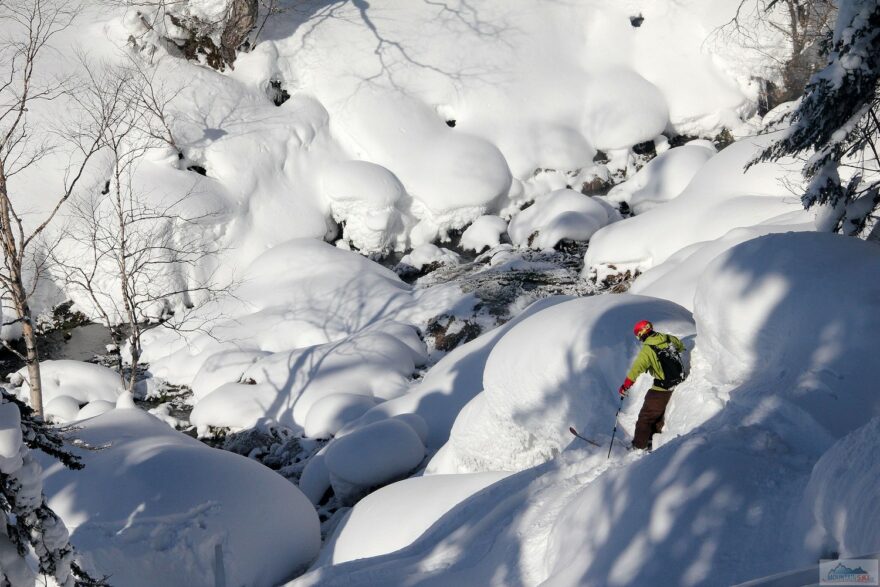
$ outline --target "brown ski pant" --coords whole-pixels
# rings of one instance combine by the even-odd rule
[[[639,449],[650,449],[653,434],[660,433],[663,427],[666,407],[672,395],[672,391],[660,391],[652,389],[648,391],[638,416],[632,446]]]

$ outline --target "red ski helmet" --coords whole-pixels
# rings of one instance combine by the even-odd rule
[[[635,336],[641,340],[642,339],[653,331],[653,326],[651,322],[647,320],[641,320],[634,325],[633,331]]]

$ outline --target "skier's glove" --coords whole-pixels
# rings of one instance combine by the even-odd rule
[[[618,391],[619,395],[623,398],[626,397],[628,389],[633,385],[633,381],[628,378],[626,378],[624,382],[620,387]]]

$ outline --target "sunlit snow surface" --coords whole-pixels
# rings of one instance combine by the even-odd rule
[[[334,438],[307,464],[297,487],[258,464],[207,447],[132,409],[111,373],[84,364],[45,364],[47,412],[60,421],[78,421],[86,441],[109,448],[84,454],[86,470],[72,473],[47,465],[46,492],[87,565],[121,585],[214,585],[218,546],[229,585],[275,585],[314,565],[295,585],[719,585],[800,566],[836,551],[846,555],[879,551],[876,476],[878,402],[872,388],[880,269],[876,246],[815,233],[814,213],[801,211],[793,161],[742,169],[772,137],[755,137],[756,74],[774,80],[774,58],[786,55],[777,32],[760,29],[760,52],[716,33],[737,7],[726,0],[579,2],[515,0],[467,1],[301,1],[268,21],[256,46],[223,74],[170,55],[161,47],[142,53],[170,91],[180,92],[172,105],[174,131],[188,161],[205,167],[206,177],[186,170],[170,150],[150,150],[133,174],[144,198],[163,203],[189,192],[185,211],[204,220],[175,230],[220,246],[220,255],[197,267],[168,267],[168,283],[187,283],[215,271],[231,293],[194,311],[199,328],[178,335],[152,329],[143,341],[151,375],[194,389],[192,421],[201,432],[279,424],[314,438]],[[416,268],[465,262],[442,240],[461,228],[464,251],[496,247],[489,264],[499,271],[536,267],[516,256],[523,248],[548,249],[565,239],[589,240],[583,276],[639,272],[631,293],[576,300],[561,296],[539,301],[504,325],[446,353],[433,354],[419,333],[436,316],[471,317],[479,301],[453,285],[412,286],[359,253],[395,251]],[[624,404],[612,458],[567,433],[570,424],[607,446],[621,380],[637,346],[629,331],[643,317],[686,339],[692,374],[674,395],[652,455],[624,452],[648,381],[640,380]],[[75,72],[74,46],[85,43],[90,61],[122,62],[130,36],[149,47],[154,39],[134,13],[88,4],[78,23],[58,36],[41,75]],[[61,148],[40,165],[10,179],[12,194],[27,194],[31,222],[53,204],[67,158]],[[329,489],[352,500],[416,471],[426,474],[373,491],[340,519],[321,551],[314,507]],[[740,140],[719,153],[702,141],[670,149],[665,133],[712,137],[726,127]],[[34,106],[29,115],[38,132],[77,113],[60,100]],[[43,280],[32,303],[38,311],[71,296],[83,311],[92,312],[88,299]],[[578,194],[582,182],[626,171],[628,179],[604,197]],[[93,193],[105,183],[110,163],[101,155],[89,166],[80,190]],[[660,156],[636,174],[630,147],[652,140]],[[226,4],[216,0],[190,2],[193,13],[212,19]],[[292,97],[277,107],[266,96],[270,81],[282,84]],[[608,204],[628,202],[636,216],[624,219]],[[2,441],[2,459],[14,459],[13,439]],[[110,275],[101,274],[101,288],[117,291]],[[169,309],[181,310],[188,300],[173,298]]]

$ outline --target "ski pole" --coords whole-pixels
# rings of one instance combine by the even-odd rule
[[[621,402],[619,407],[615,416],[615,422],[612,434],[612,438],[609,447],[607,458],[610,458],[611,451],[612,449],[617,427],[618,417],[621,410],[625,396],[621,394]]]

